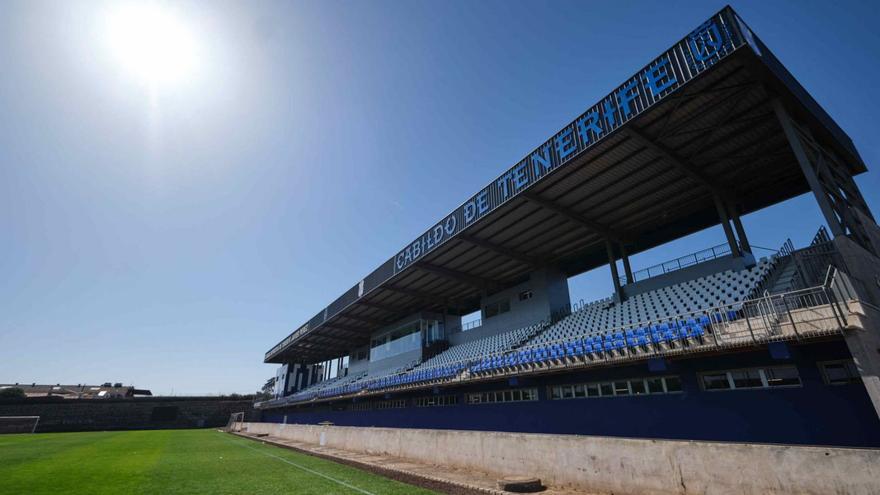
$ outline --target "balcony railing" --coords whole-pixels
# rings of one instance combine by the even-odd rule
[[[707,261],[708,261],[732,254],[728,244],[720,244],[715,246],[695,252],[637,271],[633,273],[633,282],[637,282],[675,271]],[[624,275],[619,277],[620,285],[628,284],[627,277]]]

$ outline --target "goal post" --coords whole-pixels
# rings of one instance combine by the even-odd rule
[[[225,431],[230,432],[242,432],[245,415],[245,412],[235,412],[230,415],[230,418],[225,430]]]
[[[36,430],[39,423],[40,416],[0,416],[0,434],[23,433],[35,433]]]

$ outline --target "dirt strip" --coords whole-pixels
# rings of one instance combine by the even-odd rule
[[[344,464],[392,479],[450,495],[508,495],[513,492],[502,491],[497,488],[498,477],[485,473],[451,467],[425,464],[389,456],[359,453],[298,442],[271,436],[258,437],[242,433],[232,433],[238,436],[252,440],[292,450],[309,455]],[[555,489],[549,487],[540,493],[544,495],[596,495],[589,492]]]

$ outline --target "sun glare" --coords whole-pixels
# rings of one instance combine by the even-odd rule
[[[107,15],[107,41],[114,57],[126,71],[147,83],[165,85],[185,82],[193,77],[198,64],[197,43],[192,31],[188,27],[173,11],[152,3],[143,3],[118,8]]]

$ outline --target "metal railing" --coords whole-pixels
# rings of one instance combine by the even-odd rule
[[[847,326],[851,303],[858,298],[846,274],[829,265],[821,285],[747,300],[737,306],[727,305],[598,331],[586,328],[558,339],[524,345],[513,349],[425,368],[417,367],[409,371],[381,377],[382,383],[389,383],[388,377],[404,378],[420,372],[422,376],[431,376],[433,371],[449,375],[435,378],[371,388],[379,378],[364,380],[360,385],[356,383],[343,394],[330,397],[319,397],[317,393],[304,393],[263,403],[261,407],[275,407],[321,399],[331,400],[354,396],[384,394],[393,391],[429,387],[437,385],[496,379],[500,376],[550,372],[562,369],[598,366],[630,360],[644,360],[650,358],[752,346],[775,341],[787,341],[841,334]],[[615,343],[610,349],[603,346],[600,350],[572,354],[567,350],[597,337]],[[644,343],[635,343],[635,333],[640,329],[651,335],[655,328],[681,332],[675,338],[650,338]],[[542,352],[554,349],[561,350],[561,355],[530,362],[521,362],[514,358],[530,353]],[[499,359],[504,363],[489,371],[475,371],[476,366]],[[703,331],[695,332],[697,326]],[[625,345],[616,345],[622,340]]]
[[[655,265],[640,270],[633,273],[633,282],[637,282],[692,266],[706,261],[710,261],[731,254],[730,246],[727,244],[720,244],[715,246],[695,252]],[[627,277],[624,275],[619,277],[620,285],[628,284]]]

